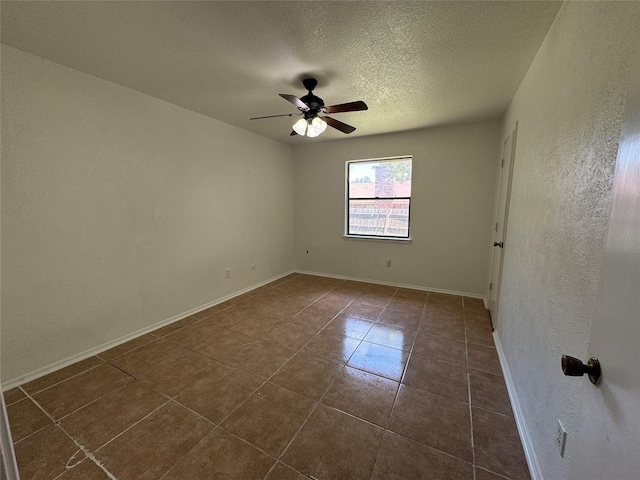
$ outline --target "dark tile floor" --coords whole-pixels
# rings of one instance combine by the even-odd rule
[[[5,397],[22,479],[167,479],[261,479],[276,480],[439,479],[483,480],[530,479],[492,337],[488,313],[479,299],[379,285],[294,274],[5,393]]]

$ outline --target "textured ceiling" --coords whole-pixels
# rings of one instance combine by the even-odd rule
[[[295,144],[349,137],[332,129],[315,139],[289,137],[293,121],[289,117],[248,121],[250,117],[274,114],[298,113],[295,107],[278,96],[281,92],[304,96],[301,77],[315,76],[320,83],[314,92],[329,105],[364,99],[369,111],[335,114],[335,118],[358,127],[350,136],[369,135],[501,117],[533,59],[562,2],[554,1],[469,1],[398,1],[190,2],[120,1],[24,2],[1,1],[1,42],[279,141]]]

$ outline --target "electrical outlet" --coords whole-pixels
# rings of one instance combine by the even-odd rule
[[[389,258],[386,262],[386,267],[391,267],[391,261]]]
[[[225,271],[225,278],[231,278],[231,270],[230,268],[226,268]]]
[[[557,422],[557,430],[555,438],[555,443],[560,453],[560,457],[564,457],[564,453],[566,444],[567,432],[562,424],[559,419]]]

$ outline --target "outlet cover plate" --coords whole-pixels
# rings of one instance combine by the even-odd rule
[[[564,457],[566,442],[567,434],[566,430],[559,419],[557,422],[557,430],[555,440],[556,447],[558,448],[561,457]]]

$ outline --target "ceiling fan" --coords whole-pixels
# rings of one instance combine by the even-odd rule
[[[367,110],[368,108],[364,101],[356,101],[337,105],[325,106],[324,101],[312,93],[317,84],[317,80],[313,78],[308,78],[303,80],[304,87],[309,93],[301,98],[288,94],[278,94],[283,98],[295,105],[301,113],[295,113],[257,117],[250,118],[250,120],[289,116],[287,117],[302,116],[293,126],[293,130],[290,135],[297,135],[313,137],[317,136],[323,132],[328,125],[346,134],[352,133],[356,128],[352,126],[327,116],[319,116],[320,113],[327,114]]]

